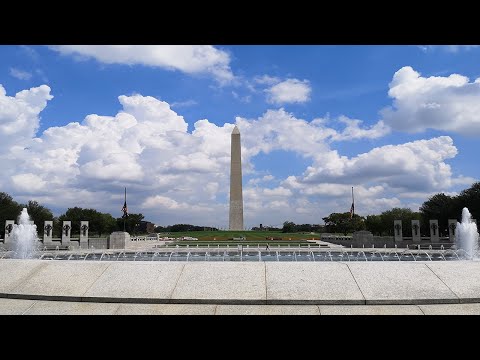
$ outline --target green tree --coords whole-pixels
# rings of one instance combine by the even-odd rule
[[[63,225],[63,221],[71,221],[71,234],[75,235],[80,233],[80,221],[84,220],[89,221],[89,234],[93,233],[92,232],[92,224],[90,223],[91,219],[85,213],[85,209],[78,207],[74,207],[72,208],[68,208],[66,212],[58,217],[57,223],[54,226],[54,232],[55,236],[60,237],[61,235],[61,228]]]
[[[422,233],[427,234],[429,233],[429,220],[434,219],[438,219],[440,231],[445,234],[448,230],[448,219],[456,219],[460,222],[463,207],[467,207],[472,215],[473,218],[480,219],[480,182],[476,182],[469,188],[461,191],[459,195],[452,197],[442,193],[435,194],[422,204],[420,208],[422,223],[421,225]]]
[[[365,219],[364,217],[356,214],[355,213],[350,221],[351,228],[350,231],[351,232],[366,230]]]
[[[116,220],[117,226],[117,230],[122,231],[123,231],[124,225],[124,219],[125,221],[125,231],[131,234],[136,235],[137,235],[139,226],[141,221],[144,219],[144,215],[140,213],[139,214],[133,213],[129,213],[127,218],[125,219],[121,218],[117,218]]]
[[[85,218],[82,220],[89,220],[89,231],[93,234],[97,234],[100,238],[105,232],[106,228],[106,224],[104,223],[105,219],[103,214],[93,209],[85,209]]]
[[[366,230],[370,231],[373,235],[377,236],[381,236],[384,232],[385,230],[385,226],[383,225],[381,215],[367,215],[365,220],[365,224]]]
[[[445,233],[446,229],[448,229],[448,219],[453,218],[458,218],[462,215],[460,210],[460,215],[456,214],[457,210],[458,199],[453,198],[443,193],[439,193],[434,195],[424,202],[420,208],[421,216],[421,231],[425,234],[429,234],[429,220],[434,219],[438,220],[439,231]],[[460,193],[465,195],[465,190]]]
[[[37,227],[37,233],[40,238],[43,238],[44,225],[44,221],[55,219],[51,210],[41,205],[36,201],[30,200],[26,206],[29,215],[31,219]]]
[[[4,192],[0,192],[0,234],[2,238],[4,238],[5,228],[5,224],[6,220],[14,220],[16,221],[22,210],[22,205],[18,204],[11,196]]]
[[[380,215],[381,219],[382,227],[382,235],[394,236],[394,220],[402,220],[402,230],[403,236],[410,237],[412,232],[411,223],[412,220],[420,220],[421,214],[417,212],[413,212],[410,208],[394,208],[384,212]]]
[[[167,232],[167,231],[166,227],[160,226],[160,225],[156,227],[155,226],[154,232],[156,233],[160,233]]]
[[[295,232],[310,232],[315,231],[311,228],[313,228],[311,224],[299,224],[295,225]]]
[[[355,214],[352,219],[349,211],[344,213],[333,213],[326,217],[322,218],[325,223],[326,228],[327,232],[334,233],[342,233],[346,235],[355,231],[365,230],[365,219],[357,214]]]
[[[476,182],[469,188],[462,191],[456,198],[452,208],[451,218],[455,218],[461,221],[461,215],[463,207],[467,207],[473,218],[480,222],[480,182]]]
[[[111,214],[107,213],[103,213],[101,214],[102,218],[101,225],[99,229],[99,236],[104,233],[109,234],[119,229],[117,227],[117,222],[116,220]]]
[[[283,224],[282,232],[285,233],[291,233],[295,231],[295,223],[294,223],[290,221],[285,221]]]
[[[325,225],[328,233],[343,233],[346,228],[345,223],[349,220],[350,216],[350,214],[342,213],[332,213],[328,216],[321,219],[325,222]]]
[[[65,214],[58,217],[58,225],[53,228],[58,237],[60,234],[59,230],[64,221],[71,221],[72,225],[71,234],[80,234],[80,225],[81,221],[89,221],[89,236],[96,234],[100,237],[104,234],[108,234],[117,229],[117,223],[111,214],[98,212],[96,209],[85,209],[77,207],[67,209]]]

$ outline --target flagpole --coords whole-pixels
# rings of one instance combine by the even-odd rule
[[[354,200],[353,185],[352,188],[352,202],[353,208],[352,217],[353,219],[355,209],[354,204]]]
[[[355,228],[354,215],[355,209],[354,204],[354,200],[353,185],[352,187],[352,226],[353,232],[355,232]]]
[[[124,216],[123,215],[124,221],[124,225],[123,223],[124,227],[123,225],[123,231],[126,232],[126,223],[125,225],[126,221],[126,217]],[[125,189],[125,202],[124,202],[126,205],[126,186]]]

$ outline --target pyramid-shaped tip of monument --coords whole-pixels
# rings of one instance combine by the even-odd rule
[[[234,130],[233,128],[232,134],[240,134],[240,132],[237,126],[235,124]]]

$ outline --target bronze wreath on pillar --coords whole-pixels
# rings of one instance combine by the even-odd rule
[[[397,224],[394,226],[397,232],[397,235],[400,235],[401,225],[399,224]]]
[[[414,229],[415,235],[416,237],[418,234],[419,225],[417,224],[415,224],[411,227]]]
[[[45,224],[44,231],[47,236],[50,236],[50,233],[52,229],[52,226],[50,224],[47,224],[46,226]]]
[[[451,223],[449,226],[452,232],[452,235],[455,235],[456,225],[455,223]]]

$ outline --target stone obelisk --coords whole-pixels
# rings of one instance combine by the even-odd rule
[[[235,126],[231,134],[231,158],[230,181],[230,200],[229,223],[229,230],[243,230],[243,206],[242,183],[241,153],[240,131],[237,126]]]

